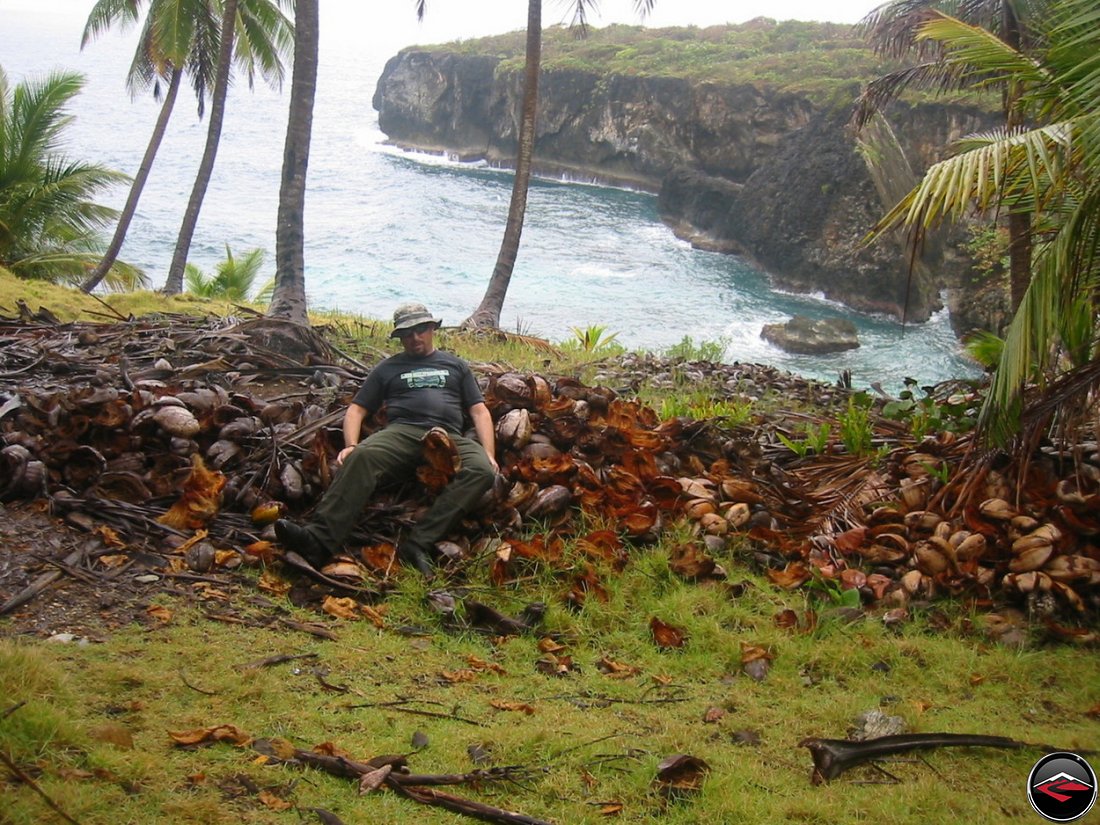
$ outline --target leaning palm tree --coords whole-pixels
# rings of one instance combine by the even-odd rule
[[[947,64],[960,76],[983,86],[1015,89],[1017,110],[1034,125],[1029,128],[1004,128],[961,141],[955,155],[929,168],[922,181],[875,227],[878,232],[900,225],[923,230],[942,220],[966,217],[974,210],[1025,209],[1032,217],[1035,242],[1034,273],[1006,334],[1005,344],[980,420],[985,432],[1003,444],[1018,433],[1031,385],[1039,391],[1031,396],[1031,408],[1046,412],[1030,418],[1033,434],[1047,425],[1056,412],[1064,426],[1092,405],[1100,385],[1100,212],[1100,15],[1093,0],[1051,0],[1047,15],[1032,22],[1044,45],[1026,54],[987,31],[943,15],[932,16],[918,29],[917,38],[939,44]]]
[[[986,31],[1016,51],[1030,53],[1042,45],[1041,27],[1033,25],[1043,17],[1052,0],[890,0],[871,11],[860,24],[873,48],[882,55],[895,58],[913,54],[922,62],[890,73],[868,85],[856,106],[856,124],[861,127],[877,112],[907,89],[917,87],[947,92],[972,85],[975,77],[959,72],[957,65],[947,60],[940,42],[917,36],[923,24],[936,14],[943,13]],[[1018,307],[1031,277],[1031,214],[1020,205],[1006,201],[1009,236],[1009,285],[1012,310]],[[1006,80],[1001,88],[1004,126],[1011,130],[1023,125],[1023,114],[1019,102],[1019,89]]]
[[[534,150],[542,35],[541,0],[528,0],[528,12],[523,96],[521,106],[515,173],[505,230],[496,262],[485,293],[478,307],[461,325],[465,328],[499,328],[500,317],[517,256],[525,215]],[[575,0],[574,13],[574,24],[583,33],[586,27],[587,11],[596,7],[594,0]],[[634,0],[637,12],[644,17],[652,8],[654,0]],[[424,0],[418,0],[418,13],[423,14]]]
[[[267,315],[304,325],[308,323],[304,268],[304,218],[306,179],[311,139],[312,119],[316,90],[319,45],[318,0],[297,0],[295,11],[294,61],[277,218],[275,288]]]
[[[209,45],[216,41],[216,29],[206,0],[149,0],[148,10],[126,80],[127,87],[134,97],[139,90],[152,86],[155,100],[161,98],[161,82],[167,82],[167,89],[149,142],[121,213],[112,239],[102,259],[81,286],[89,293],[98,285],[119,254],[172,113],[185,70],[198,97],[200,117],[211,78],[212,58]],[[81,43],[82,50],[92,39],[113,28],[125,30],[140,19],[144,0],[99,0],[88,15]]]
[[[78,284],[100,255],[102,244],[98,232],[109,224],[118,213],[91,200],[101,191],[127,179],[125,175],[99,165],[73,161],[62,154],[64,127],[71,121],[64,108],[82,88],[83,78],[75,73],[53,73],[41,82],[26,81],[11,88],[4,70],[0,69],[0,265],[18,276]],[[107,272],[107,283],[113,288],[135,288],[144,284],[144,275],[134,267],[118,262]]]
[[[282,58],[288,53],[293,41],[292,25],[272,0],[222,0],[216,66],[206,144],[190,197],[185,211],[164,289],[167,294],[178,294],[182,289],[185,265],[205,194],[211,178],[219,144],[224,117],[226,98],[231,77],[234,58],[246,67],[248,79],[251,87],[256,69],[277,86],[281,85],[284,73]]]

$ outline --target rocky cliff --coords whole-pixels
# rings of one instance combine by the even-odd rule
[[[852,83],[846,100],[823,103],[809,95],[776,90],[756,83],[727,84],[676,77],[638,76],[553,67],[541,75],[535,158],[535,174],[625,185],[658,193],[661,215],[677,234],[703,247],[749,256],[767,271],[781,288],[818,292],[858,309],[924,321],[938,306],[940,289],[958,277],[949,244],[934,244],[926,251],[924,264],[912,273],[901,238],[866,247],[860,243],[895,191],[904,191],[916,173],[900,164],[873,174],[846,121],[857,86]],[[483,158],[496,165],[510,166],[516,152],[522,73],[502,57],[409,48],[388,61],[373,98],[382,131],[397,145],[445,152],[464,159]],[[915,105],[897,110],[891,137],[895,150],[920,172],[948,141],[989,121],[978,109]]]
[[[737,181],[747,179],[776,149],[784,137],[810,122],[814,106],[793,95],[770,97],[750,86],[734,87],[694,84],[682,78],[605,76],[583,71],[553,70],[542,73],[536,144],[536,172],[555,176],[574,174],[584,179],[629,185],[657,193],[667,172],[685,164],[711,175]],[[450,153],[463,158],[481,158],[510,167],[517,148],[522,76],[517,72],[496,71],[501,58],[408,49],[388,61],[372,98],[382,130],[395,144]]]

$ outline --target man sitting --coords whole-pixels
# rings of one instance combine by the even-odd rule
[[[432,573],[430,550],[492,485],[497,471],[493,423],[471,369],[460,357],[434,349],[434,331],[442,324],[422,304],[408,303],[395,309],[392,336],[400,339],[404,351],[383,360],[370,372],[343,416],[344,447],[336,457],[340,470],[305,526],[281,518],[274,525],[279,541],[319,569],[344,543],[379,483],[412,479],[422,456],[422,439],[432,427],[444,427],[454,442],[462,464],[457,473],[410,532],[398,544],[398,558],[430,578]],[[384,407],[387,425],[360,442],[363,421]],[[468,412],[480,444],[463,436],[464,414]]]

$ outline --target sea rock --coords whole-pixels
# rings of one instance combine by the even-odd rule
[[[860,347],[855,325],[847,319],[822,319],[816,320],[796,314],[787,323],[765,324],[762,330],[761,337],[787,352],[801,354],[819,354],[843,351]]]

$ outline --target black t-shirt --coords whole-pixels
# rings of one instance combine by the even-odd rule
[[[469,365],[451,353],[434,350],[430,355],[419,357],[402,352],[383,360],[372,370],[352,401],[373,413],[385,406],[387,423],[403,423],[426,427],[442,426],[454,434],[462,434],[465,412],[473,405],[484,400]]]

